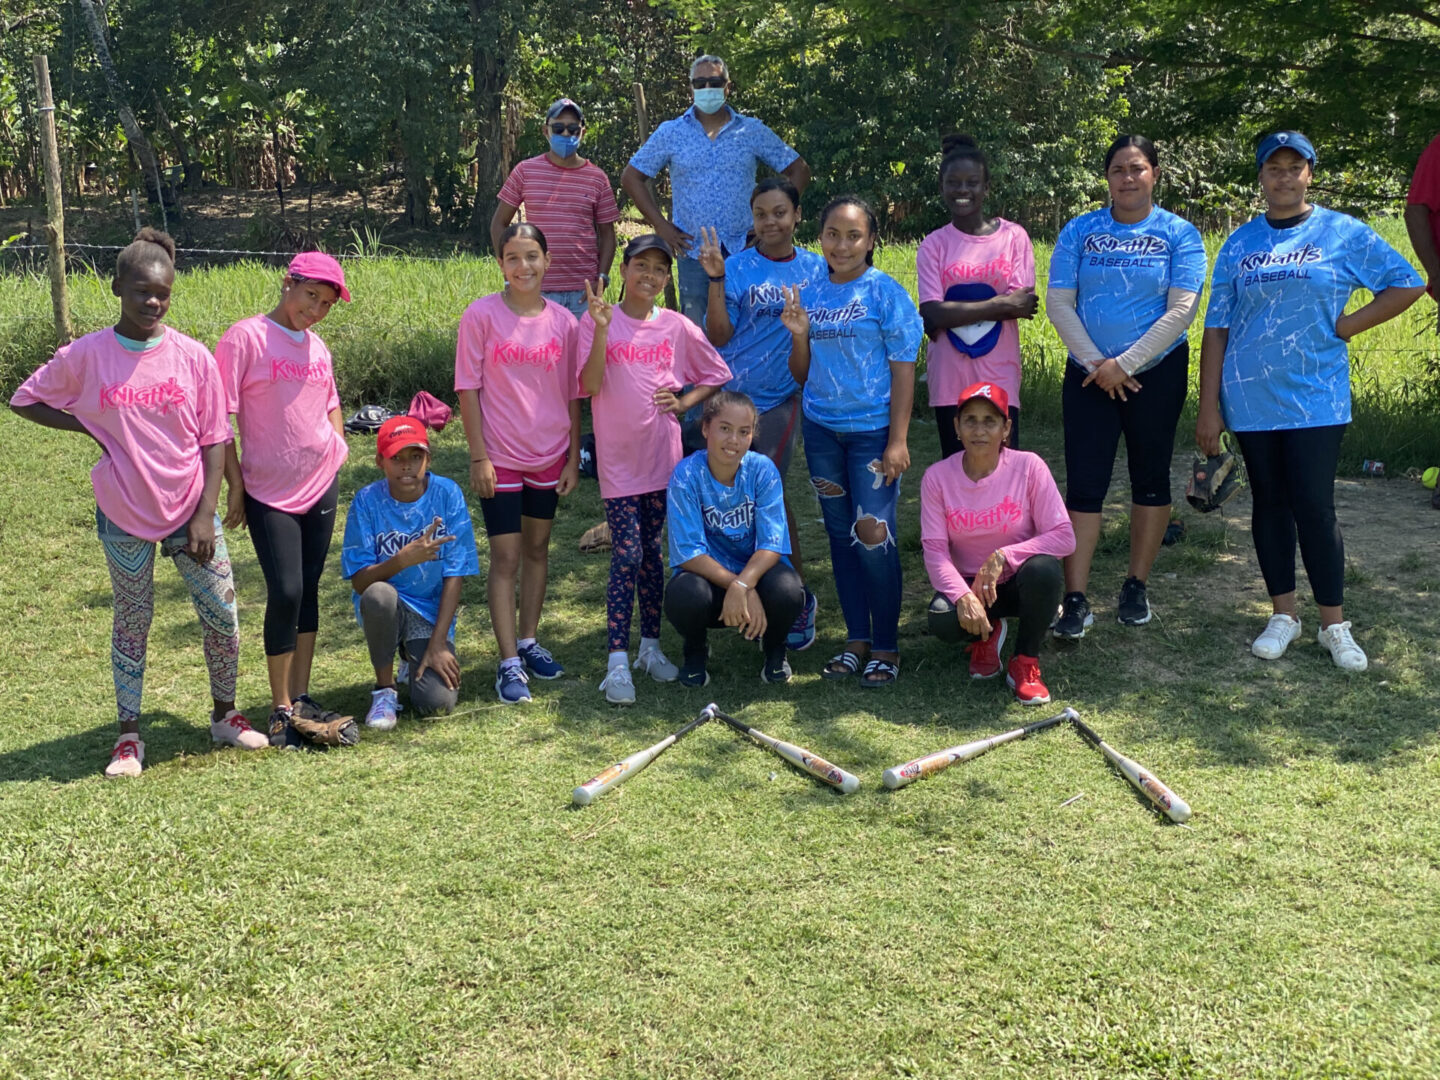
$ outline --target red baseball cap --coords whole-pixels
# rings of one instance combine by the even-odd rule
[[[967,387],[961,391],[956,409],[961,408],[969,401],[977,398],[986,400],[999,410],[1002,417],[1008,418],[1009,408],[1008,395],[1004,389],[992,382],[977,382]]]
[[[417,446],[429,452],[428,436],[424,425],[412,417],[403,415],[393,417],[383,423],[377,434],[377,450],[383,458],[390,459],[406,448]]]
[[[298,254],[291,260],[286,272],[293,276],[312,280],[331,285],[338,291],[341,299],[347,302],[351,301],[351,295],[346,285],[343,268],[333,256],[317,251],[311,251]]]

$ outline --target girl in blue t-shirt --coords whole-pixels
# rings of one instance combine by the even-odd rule
[[[1260,659],[1278,659],[1301,633],[1296,604],[1295,555],[1297,540],[1320,616],[1319,642],[1342,670],[1364,671],[1369,663],[1343,616],[1344,549],[1334,509],[1333,488],[1341,441],[1350,416],[1348,343],[1355,335],[1398,316],[1424,293],[1420,277],[1404,258],[1363,222],[1306,201],[1317,156],[1310,141],[1299,132],[1281,131],[1265,137],[1255,156],[1267,212],[1232,232],[1216,258],[1202,347],[1197,441],[1206,454],[1217,454],[1224,427],[1236,433],[1252,490],[1252,534],[1273,613],[1250,649]],[[1371,290],[1375,298],[1349,315],[1343,312],[1355,289]]]
[[[870,207],[855,195],[843,195],[831,201],[820,214],[821,245],[830,273],[803,290],[789,286],[781,319],[792,336],[790,371],[803,388],[804,442],[812,485],[819,497],[829,540],[838,595],[847,626],[847,644],[821,671],[824,678],[843,679],[863,669],[862,687],[888,686],[898,678],[898,626],[901,596],[901,569],[895,530],[900,478],[911,462],[906,437],[914,393],[914,362],[924,334],[920,314],[902,286],[872,266],[878,224]]]
[[[789,369],[790,335],[780,320],[786,286],[805,287],[827,275],[824,258],[794,244],[794,232],[801,219],[799,191],[788,177],[781,175],[764,178],[750,195],[755,244],[726,259],[715,229],[701,229],[700,263],[710,280],[705,332],[731,369],[733,377],[726,389],[749,395],[759,413],[751,448],[774,462],[782,479],[787,475],[800,430],[801,392]],[[789,649],[802,651],[814,643],[817,602],[807,586],[805,607],[787,639]],[[792,563],[803,582],[804,572],[794,515],[787,497],[785,507]]]
[[[786,635],[806,600],[800,578],[790,562],[780,474],[771,460],[750,450],[759,415],[753,401],[742,393],[722,391],[705,401],[701,429],[707,448],[684,459],[674,471],[667,492],[667,528],[673,574],[665,592],[665,613],[682,636],[685,654],[678,681],[689,687],[702,687],[709,682],[707,633],[714,626],[735,627],[746,640],[760,639],[765,657],[760,677],[767,683],[788,683],[792,673],[786,658]]]
[[[1063,229],[1052,253],[1046,311],[1069,352],[1062,388],[1067,507],[1076,537],[1076,551],[1065,560],[1065,596],[1053,632],[1057,638],[1079,639],[1094,621],[1086,591],[1120,436],[1125,440],[1131,489],[1129,571],[1118,596],[1117,621],[1124,625],[1144,625],[1151,619],[1146,583],[1170,519],[1170,469],[1176,430],[1188,389],[1188,329],[1197,309],[1207,264],[1201,236],[1193,225],[1154,204],[1153,193],[1159,172],[1156,148],[1144,135],[1121,135],[1110,145],[1103,164],[1112,204],[1072,219]]]

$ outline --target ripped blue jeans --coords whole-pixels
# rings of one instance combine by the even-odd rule
[[[877,652],[898,652],[898,625],[901,606],[902,580],[896,526],[900,481],[886,485],[879,466],[888,440],[889,428],[853,433],[836,432],[805,417],[803,423],[804,445],[813,491],[818,496],[828,537],[838,597],[846,623],[848,640],[866,642]]]

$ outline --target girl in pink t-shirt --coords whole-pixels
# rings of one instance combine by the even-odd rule
[[[943,458],[959,452],[961,445],[955,434],[956,401],[961,388],[978,381],[991,382],[1005,389],[1010,405],[1010,446],[1018,449],[1021,364],[1018,319],[1032,319],[1037,307],[1033,248],[1027,232],[1018,224],[983,213],[989,182],[988,160],[970,136],[953,134],[944,138],[939,188],[952,222],[925,237],[917,250],[919,308],[931,343],[927,351],[927,382],[929,399],[935,411]]]
[[[591,398],[599,483],[612,538],[612,556],[607,597],[609,663],[602,689],[611,704],[631,704],[636,698],[628,658],[632,607],[638,590],[642,644],[634,666],[662,682],[674,681],[679,671],[662,653],[659,645],[664,581],[661,536],[666,514],[666,489],[672,472],[682,458],[681,415],[712,395],[731,378],[730,370],[698,327],[676,311],[654,306],[669,279],[674,254],[663,239],[650,233],[632,240],[623,251],[621,300],[613,307],[587,288],[588,312],[581,318],[577,354],[581,358],[580,393]]]
[[[955,426],[963,451],[928,468],[921,487],[921,533],[925,564],[935,593],[929,608],[930,633],[946,642],[971,641],[970,675],[975,679],[992,678],[1001,672],[1000,651],[1007,637],[1006,619],[1018,616],[1017,648],[1007,670],[1007,681],[1022,705],[1047,704],[1051,697],[1041,678],[1037,653],[1056,611],[1064,587],[1061,559],[1074,551],[1075,540],[1066,509],[1047,466],[1039,456],[1004,446],[1010,431],[1008,394],[995,383],[978,383],[961,390]]]
[[[264,642],[272,701],[267,731],[272,745],[285,745],[289,728],[305,733],[354,727],[353,721],[312,700],[308,691],[318,628],[318,590],[332,538],[338,499],[338,471],[349,454],[330,352],[311,328],[322,320],[337,301],[350,299],[342,268],[332,256],[307,251],[293,258],[282,281],[279,301],[269,315],[255,315],[230,327],[218,342],[215,354],[226,389],[227,410],[239,420],[240,454],[232,442],[226,452],[228,503],[224,526],[234,529],[248,526],[267,587]]]
[[[499,701],[508,704],[531,701],[527,678],[557,679],[565,668],[536,640],[548,576],[548,548],[559,497],[574,491],[579,477],[580,412],[576,368],[577,321],[567,309],[541,295],[542,282],[550,261],[546,237],[536,225],[524,223],[508,226],[501,234],[497,253],[506,282],[505,290],[474,301],[461,317],[457,343],[455,384],[470,455],[470,487],[479,497],[489,543],[488,604],[501,659],[495,685]],[[516,579],[520,582],[518,634],[516,616]]]
[[[85,336],[61,348],[20,386],[9,402],[16,413],[43,426],[90,435],[102,450],[92,474],[98,532],[114,588],[112,666],[121,734],[105,770],[106,777],[139,776],[145,754],[138,727],[149,629],[153,616],[155,543],[174,562],[199,613],[213,704],[209,733],[215,742],[256,750],[268,742],[234,708],[239,642],[233,575],[217,509],[225,447],[231,438],[223,391],[214,358],[203,345],[163,325],[174,280],[174,242],[167,234],[146,227],[118,257],[112,291],[120,299],[121,315],[115,326]]]

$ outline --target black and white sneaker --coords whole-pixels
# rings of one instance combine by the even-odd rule
[[[1072,592],[1066,594],[1063,599],[1060,614],[1053,627],[1053,636],[1062,639],[1077,640],[1083,637],[1086,631],[1095,621],[1084,592]]]
[[[1128,577],[1122,586],[1117,605],[1117,620],[1121,625],[1136,626],[1144,625],[1151,620],[1152,614],[1147,595],[1146,584],[1135,577]]]

